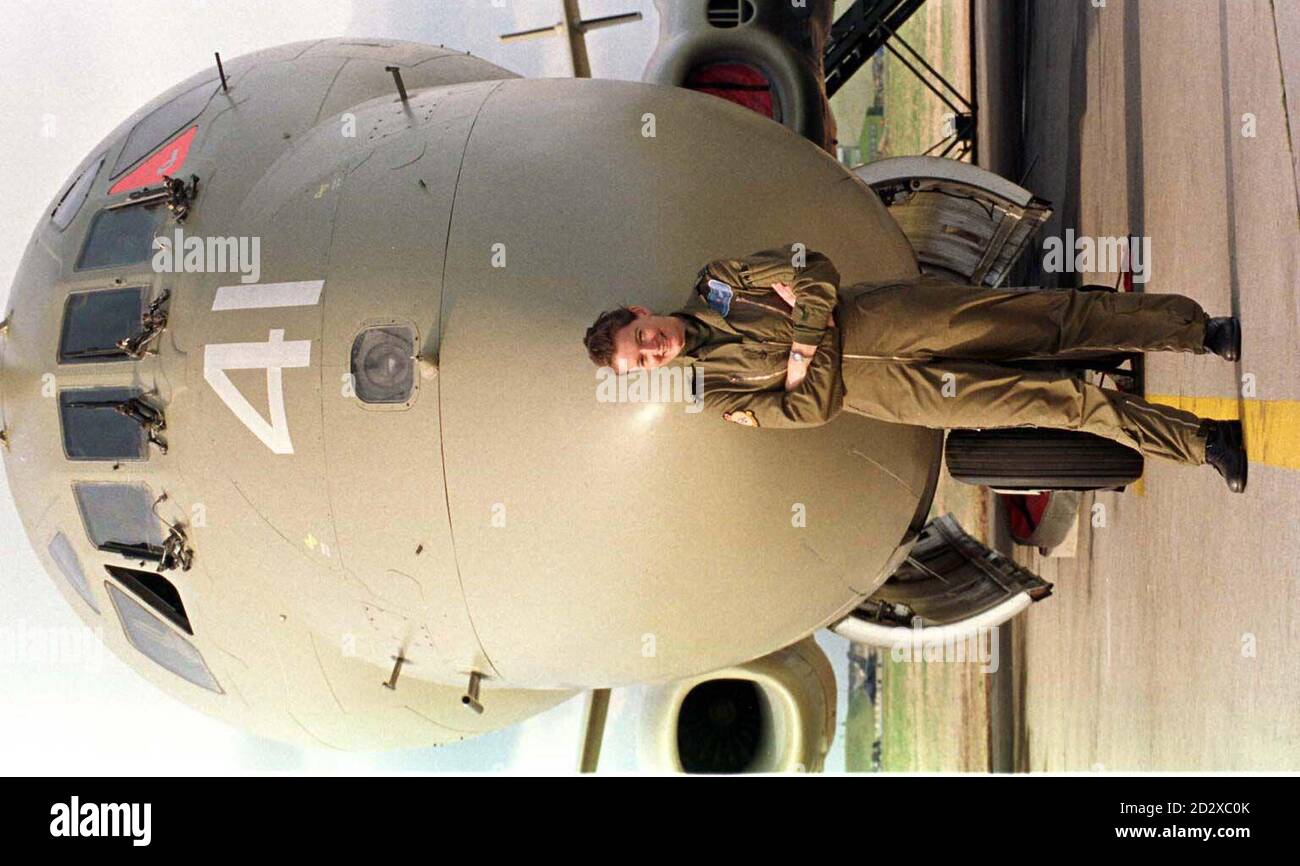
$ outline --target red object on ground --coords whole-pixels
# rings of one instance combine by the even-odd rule
[[[142,163],[110,188],[109,193],[114,194],[125,192],[161,183],[163,176],[175,176],[183,166],[198,126],[194,126],[165,143]]]
[[[683,86],[688,88],[723,98],[750,109],[770,118],[775,118],[775,105],[770,81],[758,70],[742,63],[717,63],[693,69]]]
[[[1016,494],[999,494],[1007,517],[1009,531],[1016,540],[1022,542],[1027,541],[1037,528],[1040,521],[1049,504],[1052,493],[1048,491],[1030,495]]]

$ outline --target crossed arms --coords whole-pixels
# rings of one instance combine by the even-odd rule
[[[842,409],[844,390],[840,368],[840,339],[832,315],[838,299],[839,274],[828,258],[820,253],[807,250],[805,267],[795,269],[789,248],[777,248],[740,259],[719,259],[705,267],[708,276],[736,286],[776,289],[792,306],[794,350],[807,357],[803,364],[791,361],[784,391],[743,392],[705,389],[704,406],[721,411],[726,419],[756,427],[793,428],[825,424]]]

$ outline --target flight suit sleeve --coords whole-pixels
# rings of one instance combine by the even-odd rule
[[[819,345],[837,303],[840,278],[838,271],[824,254],[806,249],[806,265],[798,270],[793,265],[791,247],[780,247],[756,253],[741,259],[722,259],[711,262],[701,271],[701,278],[713,278],[732,285],[766,289],[779,281],[792,286],[796,301],[793,312],[794,326],[793,338],[797,342],[809,345]]]
[[[747,426],[783,429],[817,426],[827,423],[842,410],[845,391],[841,373],[841,355],[837,328],[830,327],[825,330],[804,380],[794,390],[772,390],[749,392],[704,389],[703,401],[706,409],[721,411],[724,420]]]

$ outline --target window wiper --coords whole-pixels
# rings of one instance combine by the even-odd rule
[[[70,408],[91,408],[110,409],[136,422],[146,430],[148,442],[157,446],[162,454],[167,454],[167,442],[160,434],[166,427],[165,419],[162,412],[145,401],[142,397],[136,396],[124,401],[100,400],[68,401],[65,405]]]
[[[91,358],[120,358],[128,354],[125,349],[119,346],[112,347],[95,347],[78,350],[61,354],[64,359],[72,359],[79,360]]]
[[[151,207],[164,202],[178,223],[183,222],[198,194],[199,177],[191,174],[189,182],[178,178],[163,175],[163,186],[158,188],[145,188],[132,193],[123,201],[107,206],[103,210],[114,210],[136,206]]]
[[[141,316],[141,331],[131,336],[117,341],[116,346],[120,352],[125,352],[132,360],[140,360],[151,352],[148,347],[164,330],[168,321],[168,313],[164,306],[170,298],[170,290],[165,290],[151,302],[148,308]]]
[[[154,514],[162,523],[168,527],[168,536],[164,542],[162,549],[162,558],[158,566],[158,571],[169,570],[179,567],[184,571],[188,571],[192,567],[193,551],[188,545],[188,541],[185,531],[179,523],[171,523],[158,512],[158,505],[168,498],[165,491],[152,505],[151,509]]]
[[[183,571],[187,571],[192,567],[193,550],[188,547],[186,535],[179,525],[173,524],[168,524],[169,532],[162,549],[163,555],[158,567],[158,571],[174,569],[178,567]]]
[[[158,573],[179,568],[186,571],[192,566],[193,551],[186,546],[186,536],[177,526],[170,526],[168,537],[161,546],[148,543],[131,543],[112,541],[101,544],[99,549],[109,552],[116,553],[126,558],[141,563],[156,563]]]
[[[128,559],[137,560],[142,563],[147,562],[161,563],[164,557],[164,548],[147,543],[132,543],[112,541],[101,543],[100,549],[110,552],[117,553]]]
[[[156,563],[158,573],[178,568],[187,572],[192,566],[194,551],[188,545],[188,538],[183,528],[177,523],[172,523],[159,514],[157,506],[168,498],[164,492],[151,506],[152,513],[167,527],[168,533],[161,546],[145,542],[136,543],[113,541],[105,542],[99,545],[99,549],[118,554],[141,563],[150,562]]]

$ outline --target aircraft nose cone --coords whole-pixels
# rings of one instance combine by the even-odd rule
[[[922,428],[875,429],[868,420],[846,413],[831,424],[790,433],[741,435],[710,409],[694,409],[688,379],[663,363],[681,349],[680,334],[658,332],[647,348],[658,375],[635,378],[656,394],[604,390],[579,341],[598,313],[629,300],[666,315],[687,304],[699,267],[720,255],[745,255],[783,239],[806,239],[829,254],[848,280],[879,281],[916,273],[912,249],[877,197],[808,141],[744,108],[688,91],[615,81],[513,80],[500,83],[483,103],[456,174],[455,202],[444,261],[438,399],[447,495],[460,585],[483,650],[506,681],[540,688],[614,685],[678,677],[755,658],[800,639],[879,580],[927,491],[943,437]],[[734,190],[782,204],[736,218]],[[498,242],[508,249],[508,266],[496,267],[484,253]],[[815,516],[803,527],[791,526],[792,507]]]

